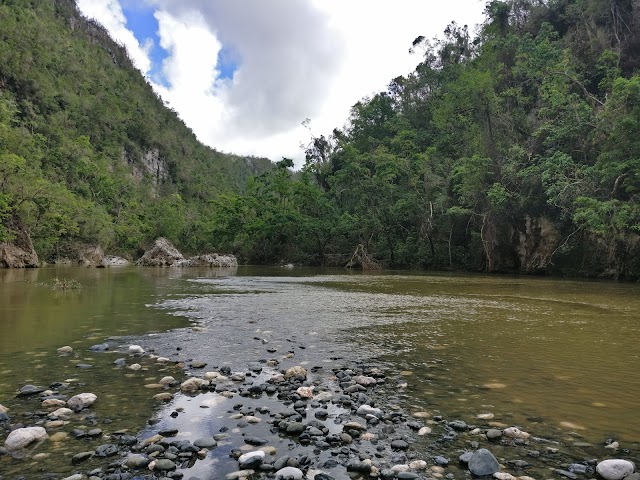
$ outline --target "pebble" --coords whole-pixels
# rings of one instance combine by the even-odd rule
[[[97,400],[97,396],[92,393],[82,393],[72,397],[67,401],[67,405],[72,409],[77,411],[81,410],[90,406]]]
[[[164,393],[160,393],[153,396],[154,399],[163,402],[168,402],[172,400],[173,398],[173,394],[166,392],[162,392]]]
[[[105,351],[109,350],[110,347],[108,343],[103,343],[101,344],[97,344],[90,347],[89,348],[90,351]]]
[[[150,459],[148,456],[141,454],[131,454],[127,456],[124,462],[124,465],[131,469],[142,469],[147,467],[150,463]]]
[[[264,460],[266,455],[264,451],[258,450],[241,455],[238,460],[239,468],[243,470],[248,469],[258,469]]]
[[[382,416],[382,411],[381,409],[372,407],[368,405],[360,405],[357,410],[356,413],[357,415],[364,416],[372,415],[378,418]]]
[[[226,475],[226,480],[236,480],[244,478],[247,478],[253,475],[256,472],[253,470],[242,470],[240,471],[232,472]]]
[[[128,352],[131,354],[143,354],[146,352],[145,351],[141,346],[137,345],[130,345],[128,348]]]
[[[25,427],[16,429],[10,432],[5,441],[4,446],[7,450],[12,451],[19,450],[24,448],[35,442],[47,440],[48,435],[45,429],[41,427]]]
[[[176,469],[177,465],[171,460],[164,458],[166,459],[161,459],[156,461],[153,469],[155,470],[164,471],[171,471]]]
[[[203,437],[205,438],[200,438],[195,440],[193,443],[196,447],[210,449],[216,447],[218,444],[216,440],[212,437]]]
[[[65,346],[58,348],[57,351],[60,354],[65,354],[65,355],[69,354],[73,352],[73,348],[70,346]]]
[[[284,376],[286,379],[297,378],[302,380],[306,380],[308,372],[307,371],[304,367],[300,366],[295,366],[286,370],[286,372]]]
[[[497,472],[493,474],[493,477],[497,479],[498,480],[516,480],[516,477],[506,472]]]
[[[275,473],[275,480],[302,480],[304,475],[302,471],[297,468],[288,466],[283,468],[279,470]]]
[[[181,384],[181,391],[185,393],[195,393],[203,386],[208,384],[208,382],[200,378],[192,377]]]
[[[419,429],[417,433],[418,436],[423,436],[432,433],[432,429],[430,427],[426,426],[424,426]]]
[[[89,451],[90,452],[82,452],[77,454],[72,457],[71,461],[72,465],[76,465],[88,460],[88,459],[92,458],[94,453]]]
[[[136,363],[135,363],[128,366],[128,369],[135,371],[142,369],[142,366],[140,364]]]
[[[530,435],[530,434],[521,430],[516,427],[510,427],[503,430],[503,435],[510,438],[523,439],[528,439]]]

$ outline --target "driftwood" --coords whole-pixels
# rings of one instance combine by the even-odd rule
[[[358,244],[350,260],[345,266],[347,268],[353,268],[357,265],[360,264],[363,270],[378,270],[382,268],[379,262],[378,262],[369,256],[363,244]]]

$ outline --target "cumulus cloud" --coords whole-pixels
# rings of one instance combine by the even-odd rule
[[[151,61],[149,57],[150,50],[153,46],[152,39],[147,39],[141,44],[130,30],[126,26],[127,21],[120,4],[118,0],[77,0],[78,7],[85,16],[96,20],[104,26],[115,40],[123,44],[127,49],[134,64],[143,74],[147,74],[151,68]]]
[[[414,0],[144,0],[154,9],[159,28],[160,45],[168,52],[162,66],[165,82],[153,86],[204,143],[223,151],[264,156],[277,160],[282,156],[293,157],[300,166],[303,156],[299,143],[309,141],[309,134],[300,122],[311,117],[313,134],[325,134],[342,125],[348,118],[350,107],[363,97],[384,89],[394,77],[409,73],[420,61],[420,57],[407,53],[412,40],[419,35],[437,36],[451,20],[472,26],[481,21],[484,0],[453,0],[445,3]],[[127,45],[126,23],[118,0],[79,0],[80,9],[103,7],[96,17],[121,41]],[[230,79],[222,75],[219,54],[234,52],[235,73]]]

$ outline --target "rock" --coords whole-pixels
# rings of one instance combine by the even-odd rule
[[[126,259],[122,257],[110,255],[105,255],[102,260],[98,266],[101,267],[116,267],[129,265],[130,262]]]
[[[357,409],[356,414],[362,416],[372,415],[379,418],[382,416],[382,410],[372,407],[368,405],[362,405]]]
[[[5,414],[9,411],[9,408],[6,407],[1,404],[0,405],[0,413]]]
[[[467,425],[464,421],[460,420],[453,420],[455,421],[448,422],[448,426],[457,431],[464,431],[468,430],[468,426]]]
[[[409,463],[409,468],[415,470],[426,470],[426,469],[428,465],[426,461],[422,460],[416,460]]]
[[[74,455],[71,460],[72,465],[77,465],[89,459],[93,456],[93,452],[81,452],[81,453]]]
[[[265,456],[265,451],[253,451],[240,456],[238,460],[240,469],[258,469],[264,460]]]
[[[102,262],[104,258],[104,253],[103,249],[99,246],[93,245],[85,245],[77,248],[75,252],[75,259],[77,264],[80,265],[90,267],[96,267],[101,266]]]
[[[244,442],[249,445],[256,446],[260,446],[265,445],[269,442],[267,440],[262,438],[252,436],[248,436],[244,438]]]
[[[193,361],[195,362],[191,362],[190,367],[194,369],[199,369],[204,368],[207,364],[206,362],[198,361]]]
[[[154,399],[163,402],[170,402],[173,398],[173,394],[166,392],[162,392],[164,393],[160,393],[153,396]]]
[[[503,435],[508,437],[511,438],[521,439],[525,439],[529,438],[530,434],[526,432],[522,431],[516,427],[510,427],[503,430]]]
[[[480,449],[475,451],[469,460],[468,467],[471,473],[475,476],[485,476],[492,475],[500,470],[499,463],[490,451],[486,449]]]
[[[307,378],[307,370],[301,366],[295,366],[286,370],[285,377],[286,379],[297,378],[304,380]]]
[[[97,447],[95,451],[95,456],[102,458],[114,456],[118,453],[118,447],[113,444],[105,444]]]
[[[193,443],[196,447],[201,448],[209,448],[207,449],[215,448],[217,445],[217,441],[212,437],[203,437],[205,438],[200,438],[195,440]]]
[[[49,414],[49,417],[55,417],[59,419],[65,419],[73,415],[74,411],[68,408],[60,408],[56,410]]]
[[[177,465],[172,461],[168,459],[161,459],[156,461],[154,468],[154,470],[163,471],[171,471],[176,469]]]
[[[142,366],[140,364],[136,363],[129,365],[128,368],[129,369],[135,371],[142,369]]]
[[[166,376],[162,378],[158,383],[162,385],[172,385],[177,384],[177,380],[174,377],[170,376]]]
[[[150,458],[145,455],[141,454],[130,454],[123,463],[127,468],[132,469],[142,469],[147,467],[150,462]]]
[[[145,351],[141,346],[137,345],[130,345],[128,348],[128,352],[131,354],[143,354],[146,352]]]
[[[39,260],[34,248],[31,238],[26,228],[21,225],[16,225],[17,221],[9,220],[10,225],[4,225],[8,227],[15,233],[15,237],[11,243],[5,242],[0,243],[0,268],[35,268],[39,267]]]
[[[181,384],[181,391],[185,393],[195,393],[204,385],[208,385],[208,382],[200,378],[192,377],[187,380]]]
[[[422,436],[429,434],[433,431],[432,430],[430,427],[425,426],[425,427],[420,428],[417,433],[417,435]]]
[[[493,474],[493,477],[497,479],[498,480],[516,480],[516,477],[506,472],[497,472]]]
[[[51,408],[57,408],[62,407],[67,404],[66,403],[65,401],[58,399],[47,399],[42,402],[41,406],[46,409]]]
[[[210,254],[206,254],[192,257],[188,259],[177,260],[173,266],[182,267],[209,267],[228,268],[237,267],[238,263],[236,257],[230,254],[223,254],[214,253]]]
[[[41,393],[45,391],[45,388],[38,386],[28,384],[28,385],[23,386],[20,390],[18,396],[28,396],[35,395]]]
[[[45,429],[41,427],[27,427],[23,428],[19,428],[10,432],[5,441],[4,445],[7,450],[13,451],[22,449],[35,442],[43,441],[47,439],[48,435]]]
[[[72,397],[67,401],[67,405],[72,409],[76,411],[79,411],[92,405],[96,401],[97,397],[94,393],[82,393]]]
[[[468,463],[473,455],[473,452],[469,451],[465,451],[465,452],[461,454],[458,458],[460,462],[461,463],[468,464]]]
[[[486,433],[486,438],[489,440],[494,440],[499,439],[502,437],[503,433],[501,430],[497,429],[489,429]]]
[[[403,440],[397,439],[392,441],[390,445],[393,450],[406,450],[409,448],[409,444],[405,441]]]
[[[159,237],[155,242],[152,248],[144,253],[144,255],[135,263],[139,266],[149,266],[160,267],[171,266],[184,259],[183,255],[165,238]]]
[[[108,343],[105,342],[105,343],[93,345],[90,347],[89,348],[90,351],[105,351],[109,350],[110,347]]]
[[[69,354],[73,352],[73,348],[70,346],[65,346],[58,348],[57,351],[60,354]]]
[[[608,459],[597,464],[596,469],[597,473],[606,480],[620,480],[631,474],[635,471],[635,464],[629,461],[621,459]]]
[[[275,474],[275,480],[302,480],[304,475],[302,471],[297,468],[288,466],[290,467],[285,467],[279,470]]]
[[[361,375],[354,378],[352,379],[358,384],[367,387],[374,385],[378,382],[375,378]]]
[[[255,472],[254,470],[242,470],[240,471],[232,472],[226,475],[226,480],[233,480],[244,479],[249,477],[253,475]]]
[[[61,480],[87,480],[87,479],[86,475],[80,474],[73,474],[73,475],[66,477],[65,477]]]
[[[299,387],[296,391],[296,392],[301,398],[305,399],[309,399],[313,397],[313,387],[306,387],[302,386],[304,387]]]

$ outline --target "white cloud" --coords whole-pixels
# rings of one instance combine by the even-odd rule
[[[420,60],[418,55],[409,55],[408,49],[415,37],[422,34],[429,38],[440,34],[451,20],[472,26],[481,21],[484,2],[476,0],[451,0],[445,3],[419,0],[196,0],[149,0],[156,10],[161,45],[169,54],[162,66],[168,85],[154,87],[204,143],[224,151],[270,157],[277,161],[281,156],[294,157],[299,165],[304,157],[299,143],[308,141],[310,135],[300,123],[306,118],[312,118],[312,129],[315,134],[327,133],[346,122],[351,106],[363,97],[384,89],[393,77],[410,73]],[[78,4],[85,14],[90,12],[130,49],[125,19],[117,0],[80,0]],[[216,81],[217,54],[223,46],[234,50],[239,55],[239,67],[232,80]],[[149,72],[148,55],[140,55],[143,72]]]
[[[135,66],[145,75],[151,70],[151,61],[148,54],[153,46],[153,41],[147,38],[142,46],[131,31],[126,28],[126,18],[118,0],[77,0],[78,7],[85,16],[96,20],[104,26],[115,40],[121,43],[126,47]]]

